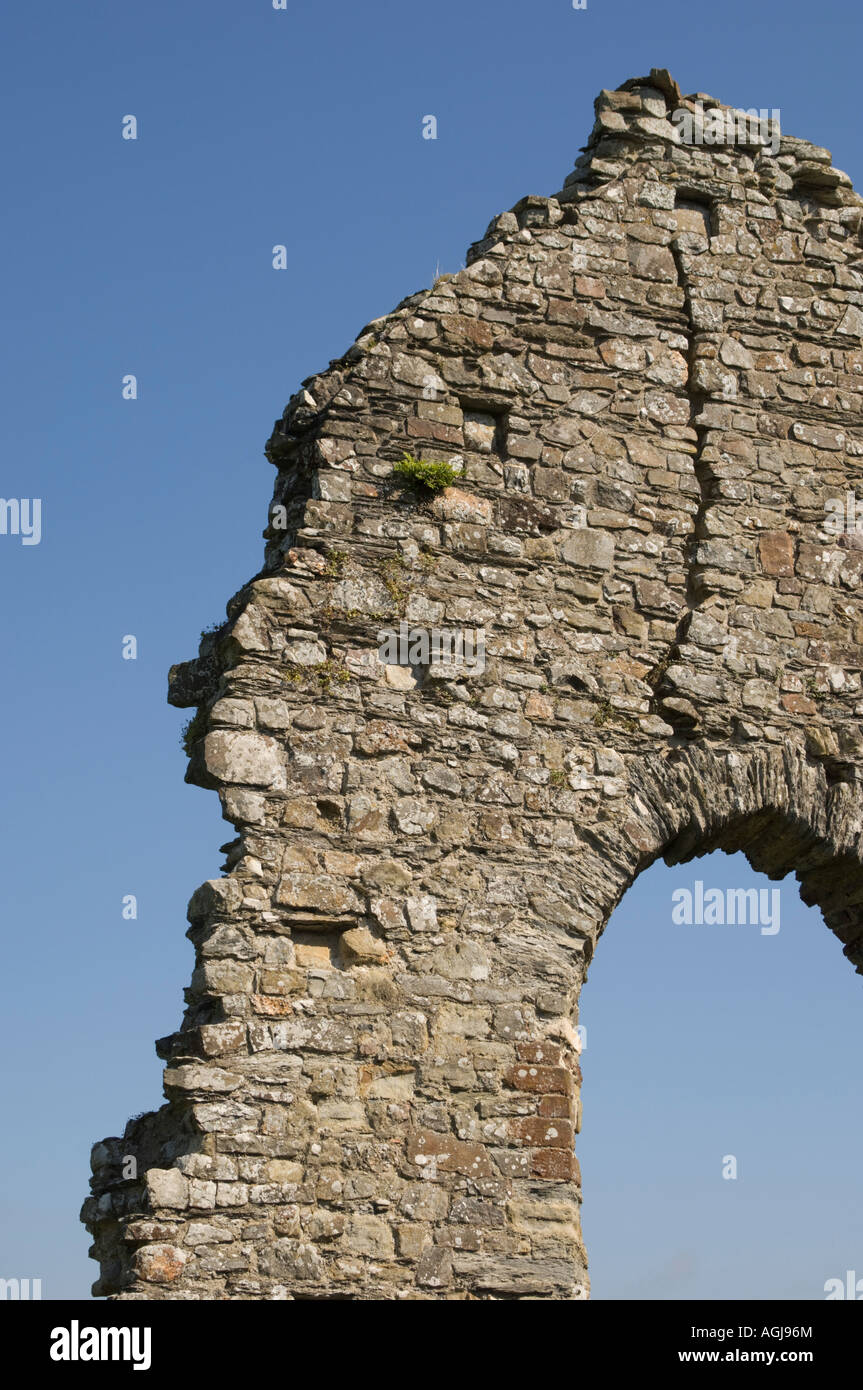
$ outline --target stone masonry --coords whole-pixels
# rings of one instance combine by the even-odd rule
[[[225,848],[224,874],[196,890],[187,911],[197,959],[180,1030],[159,1042],[167,1103],[94,1147],[92,1193],[83,1210],[102,1272],[93,1292],[121,1299],[582,1299],[589,1287],[580,1228],[578,994],[598,938],[625,890],[660,855],[673,864],[723,847],[776,880],[791,872],[863,972],[863,693],[863,535],[825,530],[828,501],[863,491],[863,203],[825,150],[783,134],[776,156],[758,144],[684,145],[670,113],[720,106],[702,93],[685,99],[665,70],[599,95],[590,143],[556,197],[529,196],[494,219],[461,270],[404,301],[291,398],[266,447],[277,474],[262,571],[227,603],[227,619],[170,678],[170,702],[197,710],[188,730],[189,782],[217,791],[236,836]],[[410,626],[484,631],[485,669],[445,659],[413,666],[379,659],[379,631]],[[406,453],[456,470],[443,491],[413,486],[392,467]]]

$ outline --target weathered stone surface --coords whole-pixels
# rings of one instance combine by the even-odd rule
[[[614,549],[614,544],[610,536],[602,531],[585,529],[575,533],[566,540],[561,548],[561,558],[569,564],[583,568],[606,571],[612,568]]]
[[[342,934],[341,943],[343,952],[348,960],[360,964],[375,964],[387,959],[388,954],[386,947],[383,942],[376,940],[366,928],[354,928]]]
[[[155,1210],[163,1207],[183,1209],[188,1205],[188,1184],[186,1178],[176,1169],[161,1170],[152,1167],[146,1174],[147,1194],[151,1205]]]
[[[236,783],[266,787],[284,786],[284,771],[278,745],[272,738],[256,733],[237,733],[218,730],[207,735],[204,744],[204,760],[208,774],[218,783]]]
[[[793,537],[785,532],[771,532],[762,536],[759,541],[759,552],[762,568],[766,574],[773,576],[792,576],[794,572],[794,548]]]
[[[140,1248],[135,1254],[132,1261],[133,1268],[140,1279],[148,1283],[159,1285],[173,1284],[180,1278],[188,1257],[185,1251],[175,1246],[164,1244],[155,1244]]]
[[[263,572],[228,603],[226,622],[171,674],[171,702],[196,707],[187,780],[215,789],[234,832],[223,877],[201,886],[188,907],[196,960],[181,1028],[160,1041],[167,1104],[94,1147],[92,1193],[83,1210],[103,1272],[95,1292],[117,1298],[582,1299],[590,1289],[580,1231],[578,990],[610,913],[643,868],[660,855],[675,864],[720,846],[777,878],[793,870],[858,969],[863,968],[863,689],[863,551],[852,520],[863,450],[861,201],[823,150],[783,135],[779,160],[759,148],[686,146],[667,117],[684,99],[666,71],[601,94],[589,146],[557,197],[530,196],[494,220],[462,270],[403,302],[291,398],[267,445],[288,527],[268,526]],[[482,662],[379,650],[402,624],[483,638]],[[428,495],[396,485],[392,464],[406,453],[452,466],[458,484]]]
[[[351,887],[342,880],[329,875],[298,872],[287,874],[280,879],[275,892],[275,902],[283,906],[308,909],[317,912],[339,916],[355,912],[359,906],[357,896]]]

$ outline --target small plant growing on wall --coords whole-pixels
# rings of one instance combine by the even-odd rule
[[[182,748],[188,757],[192,756],[194,746],[205,734],[207,730],[207,714],[203,709],[199,708],[194,716],[188,720],[181,730],[180,740]]]
[[[387,558],[381,565],[380,570],[384,585],[394,605],[399,613],[403,613],[411,590],[404,582],[406,567],[405,561],[399,553]]]
[[[456,480],[458,475],[453,467],[445,461],[428,461],[419,459],[408,453],[404,453],[400,461],[395,462],[393,472],[418,491],[435,492],[440,491],[452,485]]]
[[[348,557],[345,551],[335,549],[328,552],[326,565],[323,571],[324,576],[328,578],[341,578],[344,571],[344,567]]]

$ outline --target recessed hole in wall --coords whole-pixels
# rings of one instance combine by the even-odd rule
[[[493,453],[503,457],[506,452],[508,410],[506,406],[497,402],[490,402],[468,397],[462,397],[459,402],[464,413],[464,434],[466,447],[481,453]]]
[[[340,946],[342,932],[337,930],[321,931],[301,931],[293,930],[292,939],[295,949],[297,965],[301,968],[319,968],[330,969],[339,968],[342,964]]]
[[[679,232],[691,231],[709,237],[715,234],[715,211],[713,202],[708,195],[694,191],[684,190],[677,193],[675,200],[675,214]]]

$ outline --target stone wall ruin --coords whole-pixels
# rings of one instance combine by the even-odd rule
[[[227,604],[227,620],[171,677],[170,702],[194,709],[187,780],[217,791],[234,830],[223,874],[196,891],[188,909],[196,962],[181,1028],[159,1043],[167,1104],[94,1147],[92,1193],[83,1210],[102,1272],[93,1292],[119,1299],[583,1299],[590,1289],[580,1229],[578,993],[600,933],[626,888],[659,855],[674,863],[723,847],[775,879],[793,871],[859,972],[863,966],[863,862],[860,788],[863,540],[824,531],[826,501],[855,493],[863,466],[863,203],[824,150],[784,135],[776,157],[760,147],[682,145],[669,115],[710,97],[684,97],[664,70],[599,95],[590,143],[556,197],[528,196],[493,221],[460,272],[405,300],[291,399],[266,448],[277,471],[263,570]],[[488,657],[481,674],[449,662],[417,668],[378,660],[378,632],[399,625],[483,629]],[[407,487],[392,466],[405,454],[451,464],[460,476],[437,494]]]

